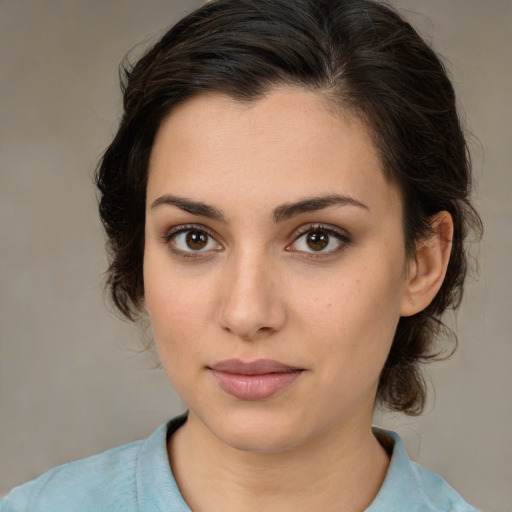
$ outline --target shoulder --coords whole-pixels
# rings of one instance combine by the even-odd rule
[[[391,456],[389,468],[382,486],[372,505],[368,508],[366,512],[380,512],[385,511],[402,512],[479,512],[475,508],[468,504],[445,480],[435,473],[411,461],[408,456],[403,442],[398,434],[380,429],[374,429],[374,433],[384,447],[389,449]]]
[[[174,512],[191,512],[182,498],[171,471],[167,454],[167,437],[173,434],[186,420],[186,415],[182,415],[160,426],[149,438],[106,451],[98,455],[59,466],[42,475],[38,478],[14,489],[0,503],[0,512],[154,512],[166,509],[171,505]]]
[[[119,447],[91,457],[59,466],[49,471],[32,481],[13,489],[0,503],[0,512],[46,512],[54,511],[57,503],[58,510],[81,511],[127,511],[136,510],[136,469],[138,452],[143,441],[140,441]]]
[[[426,468],[414,462],[411,462],[411,471],[415,474],[419,489],[421,489],[422,497],[426,505],[425,511],[435,510],[437,511],[441,510],[449,512],[478,512],[477,509],[468,504],[455,489],[454,489],[440,476]]]

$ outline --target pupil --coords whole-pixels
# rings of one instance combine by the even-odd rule
[[[186,236],[186,243],[189,248],[193,250],[199,250],[204,248],[207,244],[208,240],[208,236],[204,233],[197,231],[189,231]]]
[[[307,243],[310,248],[315,251],[319,251],[324,249],[328,245],[329,241],[329,236],[326,232],[318,231],[308,234],[307,239]]]

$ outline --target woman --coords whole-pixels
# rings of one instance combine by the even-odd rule
[[[434,338],[442,327],[441,314],[460,301],[467,264],[463,243],[469,228],[480,224],[469,200],[471,176],[465,141],[456,112],[453,89],[438,58],[407,23],[385,5],[363,0],[221,0],[210,2],[178,23],[125,75],[124,114],[118,133],[99,164],[100,212],[110,243],[109,285],[115,305],[131,320],[148,314],[162,366],[188,408],[187,414],[160,427],[149,439],[57,468],[9,493],[0,510],[244,511],[257,510],[345,510],[352,511],[474,510],[438,476],[410,462],[398,435],[370,428],[376,401],[393,410],[418,415],[426,396],[419,363],[435,357]]]

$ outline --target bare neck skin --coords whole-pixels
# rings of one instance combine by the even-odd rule
[[[243,512],[262,511],[296,512],[316,510],[331,511],[361,512],[370,505],[381,487],[389,464],[389,456],[373,435],[368,420],[366,429],[357,424],[337,426],[303,445],[278,453],[250,453],[237,450],[221,442],[204,426],[198,418],[191,414],[186,424],[177,431],[169,441],[168,450],[171,467],[181,493],[193,512]]]

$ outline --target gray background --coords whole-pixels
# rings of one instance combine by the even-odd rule
[[[116,67],[126,52],[140,42],[135,54],[160,35],[165,28],[199,2],[182,1],[90,0],[0,0],[0,196],[1,289],[0,319],[0,494],[58,464],[149,435],[156,426],[183,408],[151,354],[141,352],[142,331],[117,319],[105,306],[101,284],[105,261],[102,230],[97,215],[92,175],[96,161],[116,130],[120,109]],[[508,0],[398,0],[393,3],[406,9],[405,13],[445,57],[464,108],[467,128],[476,135],[470,139],[479,186],[475,196],[487,228],[480,249],[480,279],[471,281],[458,321],[460,346],[452,360],[430,367],[436,393],[423,417],[413,418],[376,415],[376,421],[396,427],[405,439],[412,457],[442,475],[472,503],[487,511],[510,511],[512,475],[511,325],[512,181],[511,171],[512,123],[512,2]]]

